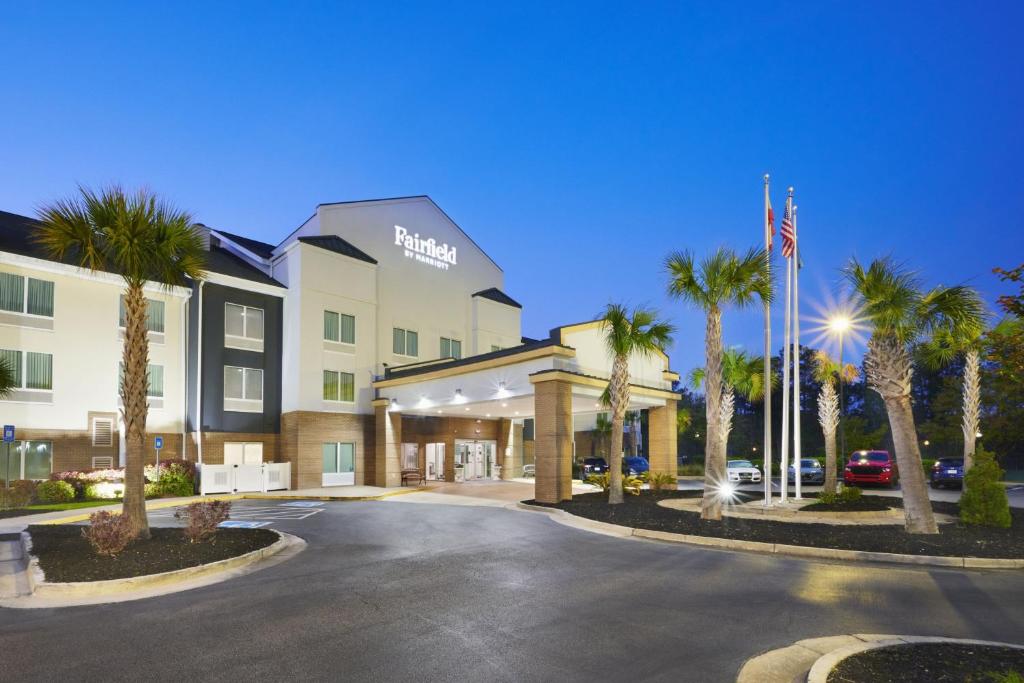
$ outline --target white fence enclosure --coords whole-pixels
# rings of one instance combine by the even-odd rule
[[[264,492],[278,490],[286,490],[290,488],[290,463],[263,463],[259,464],[233,464],[219,465],[203,464],[199,466],[200,490],[201,495],[221,493],[255,492]]]

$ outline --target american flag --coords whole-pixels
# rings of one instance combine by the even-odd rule
[[[768,218],[768,226],[769,230],[768,235],[768,243],[767,247],[769,252],[772,251],[775,232],[774,221],[774,213],[769,199],[768,204],[767,212]]]
[[[791,212],[791,202],[787,200],[780,231],[783,240],[782,247],[782,255],[786,258],[791,258],[794,253],[796,245],[796,231]]]

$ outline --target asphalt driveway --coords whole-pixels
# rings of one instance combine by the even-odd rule
[[[924,634],[1024,642],[1024,572],[975,572],[834,564],[709,550],[606,537],[558,525],[542,515],[495,508],[380,501],[325,503],[317,514],[280,516],[268,525],[306,538],[309,548],[292,560],[235,580],[179,594],[135,602],[57,610],[0,610],[0,680],[395,680],[528,681],[617,680],[732,681],[747,657],[803,638],[855,632]],[[236,504],[237,513],[268,504],[247,500]]]

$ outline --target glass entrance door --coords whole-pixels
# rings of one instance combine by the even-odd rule
[[[456,441],[456,464],[462,464],[464,469],[464,476],[466,480],[482,479],[489,478],[494,468],[495,462],[496,443],[492,441]]]

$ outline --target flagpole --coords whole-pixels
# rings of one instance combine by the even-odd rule
[[[771,344],[770,301],[766,298],[764,305],[764,412],[763,457],[764,505],[769,507],[772,503],[772,495],[771,484],[772,478],[771,401],[772,397],[771,386]],[[764,235],[767,258],[766,272],[770,282],[772,244],[769,190],[769,174],[764,175]]]
[[[780,481],[781,485],[780,502],[785,503],[788,498],[789,429],[789,397],[791,318],[791,307],[790,303],[792,272],[792,258],[786,258],[786,271],[785,294],[783,365],[783,390],[782,423],[780,464]],[[787,213],[791,216],[793,187],[789,187],[788,191],[787,204]]]
[[[793,289],[793,371],[794,375],[793,386],[793,457],[795,477],[795,496],[798,500],[802,498],[801,483],[802,478],[801,467],[801,426],[800,381],[800,335],[799,312],[799,288],[798,284],[800,267],[799,252],[800,247],[799,236],[797,232],[797,206],[793,206],[792,217],[794,236],[794,249],[792,261],[794,262]]]

